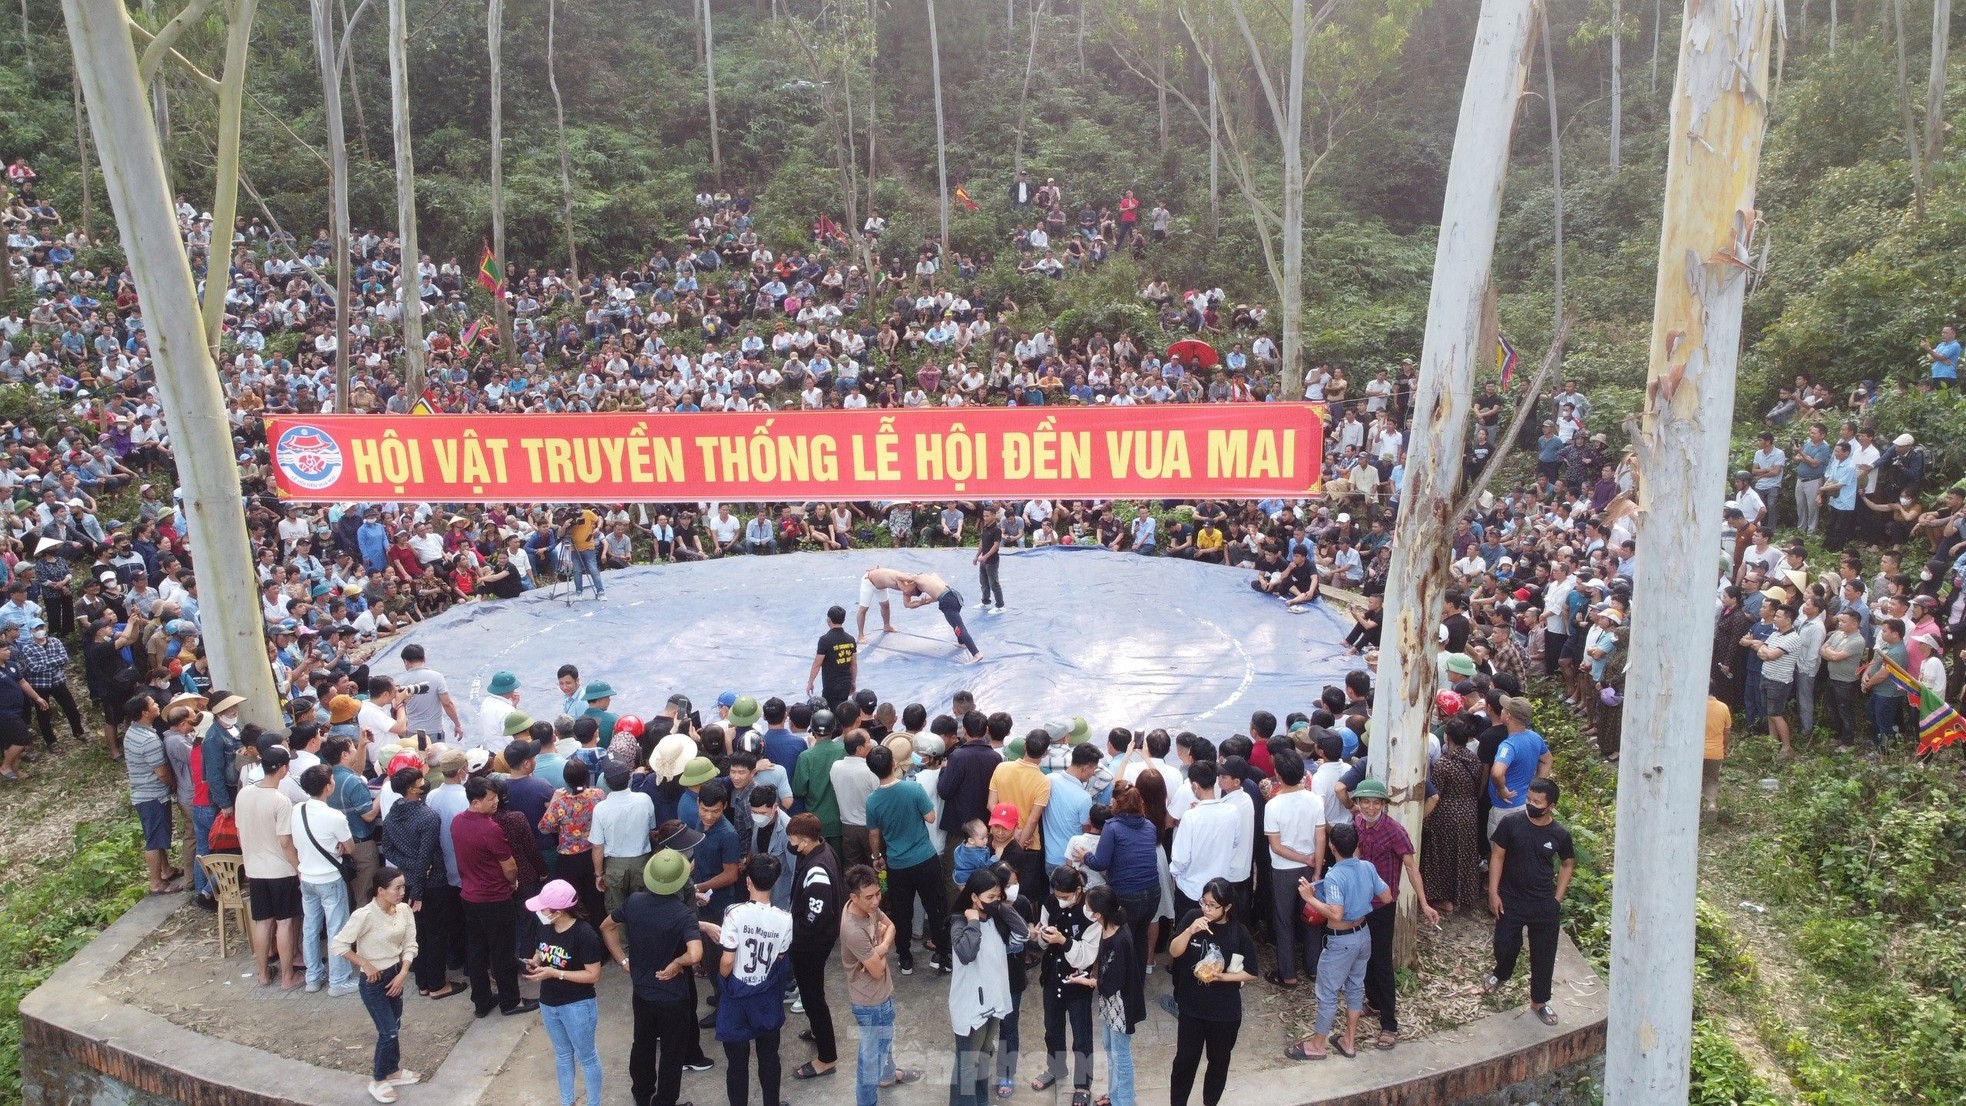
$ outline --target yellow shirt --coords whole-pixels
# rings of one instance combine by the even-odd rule
[[[576,520],[569,529],[569,539],[574,550],[579,551],[590,551],[596,548],[596,535],[599,521],[598,517],[593,511],[583,509]]]
[[[1731,712],[1725,703],[1718,699],[1710,696],[1707,705],[1704,758],[1708,760],[1725,760],[1729,733],[1731,726]]]
[[[1213,527],[1205,527],[1197,533],[1196,545],[1199,550],[1207,551],[1221,548],[1224,543],[1224,538],[1220,530]]]
[[[1050,792],[1050,780],[1038,767],[1021,761],[1004,763],[994,770],[990,782],[990,788],[997,796],[997,802],[1011,804],[1017,807],[1020,816],[1019,829],[1030,826],[1034,808],[1048,803]],[[1032,847],[1041,847],[1041,833],[1038,827],[1032,827]]]

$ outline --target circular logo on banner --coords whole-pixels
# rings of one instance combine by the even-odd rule
[[[342,471],[344,462],[341,448],[327,433],[313,426],[302,424],[291,427],[281,433],[274,447],[274,460],[280,471],[294,486],[307,491],[320,491],[334,484]]]

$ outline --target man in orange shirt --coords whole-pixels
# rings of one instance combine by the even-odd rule
[[[601,578],[598,560],[598,542],[599,518],[592,509],[581,508],[568,529],[573,565],[574,594],[577,598],[584,592],[585,576],[592,576],[597,600],[605,600],[605,592]]]
[[[1718,815],[1718,797],[1721,767],[1727,752],[1728,738],[1732,720],[1729,707],[1710,691],[1707,708],[1702,778],[1702,822],[1710,820]]]

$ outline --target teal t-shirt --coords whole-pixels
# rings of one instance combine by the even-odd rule
[[[878,788],[869,796],[866,806],[867,828],[880,831],[887,865],[890,870],[909,868],[934,858],[936,854],[923,817],[933,812],[933,805],[919,784],[910,780],[903,780],[892,785]]]

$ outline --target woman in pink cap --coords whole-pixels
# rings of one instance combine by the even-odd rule
[[[577,918],[575,910],[579,897],[570,882],[555,879],[524,904],[538,917],[537,948],[527,963],[525,979],[538,983],[542,1019],[554,1048],[561,1106],[574,1106],[576,1061],[584,1074],[589,1104],[602,1101],[602,1072],[597,1046],[598,1006],[596,988],[607,954],[601,938],[590,924]]]

